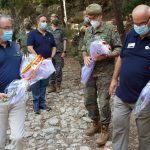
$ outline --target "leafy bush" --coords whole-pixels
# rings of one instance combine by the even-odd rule
[[[145,4],[150,6],[150,0],[131,0],[129,4],[129,2],[124,5],[122,9],[122,12],[124,16],[126,16],[131,13],[134,8],[135,7],[140,4]]]

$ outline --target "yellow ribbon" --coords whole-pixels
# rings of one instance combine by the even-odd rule
[[[40,65],[44,59],[41,55],[37,55],[37,57],[24,69],[21,73],[22,77],[28,79],[26,80],[30,80],[34,78],[35,76],[35,74]],[[29,71],[29,69],[32,69],[32,72],[30,77],[26,78],[25,73]]]

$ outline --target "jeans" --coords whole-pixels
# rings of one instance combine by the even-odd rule
[[[46,87],[48,86],[49,78],[48,79],[44,79],[37,82],[31,86],[31,89],[33,97],[33,107],[35,112],[38,112],[40,109],[40,107],[45,108],[46,106],[45,101]]]

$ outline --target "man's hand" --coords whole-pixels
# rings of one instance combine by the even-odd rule
[[[85,56],[84,59],[84,63],[86,66],[90,65],[91,61],[91,57],[89,56]]]
[[[101,54],[103,55],[97,54],[96,53],[94,60],[95,61],[101,61],[107,58],[107,55]]]
[[[109,94],[110,96],[114,95],[115,92],[118,85],[118,80],[112,79],[111,83],[109,87]]]
[[[4,93],[0,93],[0,100],[4,100],[2,99],[7,98],[7,95]]]
[[[62,54],[61,54],[62,59],[63,58],[67,55],[63,52]]]

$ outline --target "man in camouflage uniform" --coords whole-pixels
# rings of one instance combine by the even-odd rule
[[[53,35],[55,40],[56,45],[56,49],[57,49],[55,57],[53,59],[53,63],[55,67],[56,71],[50,78],[50,88],[49,92],[55,92],[55,91],[59,92],[61,91],[60,87],[61,89],[62,75],[62,70],[64,66],[64,58],[66,54],[66,50],[67,40],[66,33],[60,28],[59,27],[59,22],[61,22],[57,19],[53,19],[55,20],[52,20],[52,27],[51,25],[52,30],[50,31]]]
[[[121,41],[119,35],[112,24],[106,24],[106,23],[102,21],[102,9],[100,5],[96,4],[91,4],[86,8],[86,12],[90,20],[91,25],[86,32],[84,38],[84,43],[82,49],[82,53],[85,65],[89,65],[91,61],[91,57],[89,55],[89,47],[92,41],[99,40],[103,40],[107,42],[111,47],[113,52],[109,55],[101,55],[99,54],[95,55],[95,66],[92,74],[85,88],[85,106],[88,111],[89,116],[93,121],[93,126],[88,129],[87,129],[86,133],[89,137],[90,136],[98,132],[99,131],[101,132],[100,136],[96,141],[96,142],[99,146],[104,145],[107,141],[109,137],[109,133],[108,128],[110,122],[111,116],[111,112],[110,108],[109,101],[110,98],[108,93],[108,89],[113,71],[114,63],[114,58],[118,56],[120,52],[122,46]],[[99,97],[99,99],[97,103],[97,101],[97,97]],[[98,108],[98,103],[99,101],[99,106]],[[99,108],[100,106],[100,111],[99,113]]]
[[[23,22],[23,27],[22,27],[20,32],[17,37],[17,41],[20,46],[21,52],[25,55],[27,56],[29,53],[27,49],[27,38],[28,34],[32,29],[32,23],[30,19],[29,18],[25,18]]]

